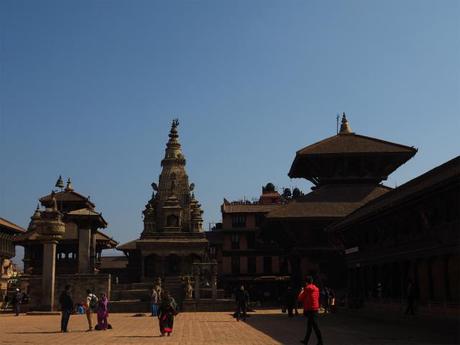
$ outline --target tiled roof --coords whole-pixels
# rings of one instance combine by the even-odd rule
[[[287,219],[291,218],[295,219],[306,218],[339,218],[344,217],[371,200],[383,194],[388,192],[390,188],[382,185],[368,184],[331,184],[322,186],[302,197],[296,199],[284,205],[278,207],[267,215],[267,219]]]
[[[22,233],[27,231],[18,225],[1,217],[0,218],[0,228],[6,228],[11,231],[18,233]]]
[[[63,201],[64,202],[84,202],[89,204],[90,206],[95,207],[95,205],[86,197],[76,192],[72,191],[61,191],[63,192],[58,192],[54,194],[55,197],[57,202]],[[43,205],[52,201],[52,194],[49,194],[39,199],[39,200]]]
[[[340,134],[330,137],[308,146],[296,152],[299,155],[319,154],[348,153],[373,153],[377,152],[388,153],[392,152],[411,153],[416,151],[415,148],[366,136],[351,133],[349,134]]]
[[[66,214],[70,216],[85,217],[94,217],[98,218],[101,223],[101,225],[105,227],[108,225],[104,218],[102,217],[101,213],[99,213],[91,209],[87,208],[81,208],[83,209],[74,210],[67,213]]]
[[[271,211],[281,206],[280,204],[243,204],[245,203],[239,204],[225,204],[225,202],[222,206],[222,211],[225,213],[266,213]]]
[[[428,192],[431,188],[435,188],[444,183],[453,179],[460,180],[460,155],[445,163],[411,180],[389,192],[377,198],[358,209],[340,222],[330,226],[327,230],[331,231],[343,228],[347,225],[388,208],[396,207],[405,200],[412,198],[421,193]]]
[[[101,259],[100,269],[124,269],[127,267],[128,263],[128,258],[125,256],[102,256]]]

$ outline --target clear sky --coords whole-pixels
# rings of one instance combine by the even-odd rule
[[[50,192],[59,174],[72,177],[76,191],[90,196],[109,223],[108,233],[121,243],[137,238],[142,228],[141,212],[151,193],[150,183],[157,180],[171,119],[177,116],[190,181],[196,183],[196,196],[202,202],[206,223],[219,221],[221,200],[259,197],[262,185],[270,181],[279,187],[296,185],[308,192],[309,184],[301,180],[290,180],[287,175],[296,150],[336,133],[336,113],[346,111],[354,132],[417,147],[419,152],[385,182],[390,186],[398,185],[458,155],[460,122],[460,4],[459,0],[312,1],[265,0],[153,1],[40,1],[2,0],[0,4],[1,45],[0,101],[0,215],[26,228],[38,198]]]

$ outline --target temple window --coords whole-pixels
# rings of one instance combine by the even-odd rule
[[[232,274],[239,274],[240,272],[240,257],[238,256],[232,256],[231,259],[231,266]]]
[[[239,249],[240,247],[240,238],[239,234],[236,233],[231,235],[231,245],[232,249]]]
[[[247,259],[248,265],[248,273],[251,274],[256,274],[257,267],[256,266],[256,257],[254,256],[248,257],[248,261]]]
[[[242,215],[233,215],[232,218],[232,227],[237,228],[241,228],[246,226],[246,216]]]
[[[264,257],[263,262],[263,268],[264,274],[272,274],[272,257]]]
[[[175,215],[169,215],[167,218],[167,226],[170,227],[177,227],[178,225],[179,218]]]

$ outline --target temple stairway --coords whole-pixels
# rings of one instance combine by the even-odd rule
[[[112,285],[111,298],[109,305],[109,311],[111,312],[142,313],[150,312],[150,302],[151,290],[154,284],[150,282],[148,283],[116,284]]]
[[[150,301],[151,291],[153,287],[153,282],[144,282],[142,283],[118,284],[112,285],[111,298],[109,308],[110,312],[132,312],[143,313],[150,312]],[[183,298],[183,292],[182,281],[179,276],[166,276],[163,282],[162,287],[170,292],[180,306]]]

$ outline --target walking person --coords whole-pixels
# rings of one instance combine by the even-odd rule
[[[66,285],[64,290],[61,294],[59,300],[59,302],[61,306],[61,332],[68,332],[68,324],[72,310],[73,312],[74,303],[71,296],[71,287],[70,285]]]
[[[285,297],[285,305],[288,313],[288,317],[291,318],[294,316],[294,310],[296,310],[297,298],[297,294],[291,286],[288,286]]]
[[[317,338],[317,345],[323,345],[322,335],[317,322],[319,306],[319,290],[317,286],[313,283],[313,278],[309,275],[306,280],[306,285],[300,293],[298,297],[298,300],[303,302],[304,314],[307,318],[307,329],[306,334],[304,339],[299,342],[304,344],[308,344],[311,335],[312,329],[313,329]]]
[[[151,312],[154,317],[158,316],[159,300],[159,295],[155,287],[153,287],[151,295]]]
[[[98,299],[96,295],[92,293],[90,289],[87,289],[86,292],[87,293],[85,306],[86,310],[85,311],[88,323],[88,330],[86,331],[91,331],[93,330],[92,321],[92,314],[96,311],[98,304]]]
[[[247,311],[249,300],[249,293],[245,290],[243,285],[241,285],[239,290],[236,292],[235,296],[237,307],[237,309],[236,318],[238,322],[241,319],[246,320],[247,316]]]
[[[97,318],[98,322],[96,330],[107,330],[108,326],[108,299],[105,293],[101,293],[100,298],[98,301],[97,306]]]
[[[415,289],[414,285],[411,280],[408,281],[407,292],[407,307],[405,313],[407,315],[415,315]]]
[[[170,336],[173,330],[174,316],[177,315],[177,305],[174,299],[167,290],[163,290],[162,296],[158,312],[159,325],[161,336],[165,335]]]
[[[14,310],[16,316],[20,316],[19,315],[21,311],[21,305],[23,296],[19,288],[16,288],[15,293],[13,296],[12,301],[13,310]]]

